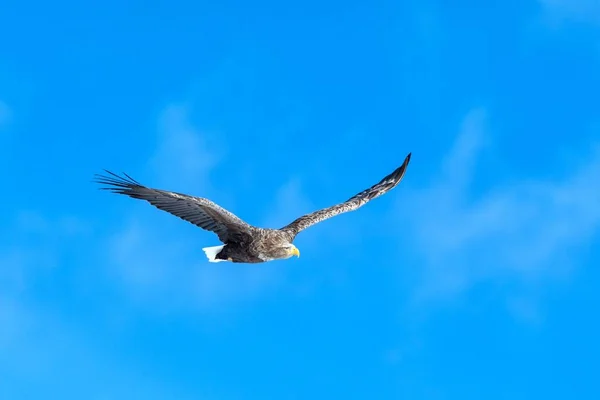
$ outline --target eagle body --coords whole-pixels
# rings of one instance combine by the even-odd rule
[[[215,233],[223,245],[202,248],[210,262],[259,263],[290,258],[295,255],[299,257],[300,253],[293,242],[298,233],[317,223],[343,213],[356,210],[372,200],[386,193],[398,185],[404,176],[411,157],[410,152],[404,160],[403,164],[376,184],[341,203],[303,215],[280,229],[263,228],[250,225],[232,213],[208,199],[144,186],[125,173],[123,177],[106,170],[109,175],[96,175],[96,182],[106,186],[101,188],[115,193],[146,201],[157,208],[170,213],[201,228]]]
[[[299,252],[295,246],[291,243],[292,239],[288,233],[286,232],[273,229],[253,228],[250,235],[244,240],[235,240],[229,241],[223,245],[203,248],[210,262],[228,261],[236,263],[259,263],[279,259],[285,259],[295,255],[299,256]]]

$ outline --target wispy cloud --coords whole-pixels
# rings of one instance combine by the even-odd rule
[[[205,311],[213,312],[233,303],[254,299],[277,284],[279,277],[273,265],[262,265],[258,268],[233,264],[212,264],[207,262],[197,239],[193,240],[179,232],[165,237],[164,230],[158,229],[138,219],[132,219],[125,224],[124,228],[110,239],[111,260],[116,268],[114,272],[118,277],[124,291],[137,302],[148,304],[160,312],[175,308],[188,311]],[[215,237],[215,245],[219,243]]]
[[[32,387],[54,393],[61,397],[78,397],[101,398],[105,394],[113,398],[128,398],[143,391],[148,396],[158,393],[166,394],[166,388],[141,376],[136,376],[135,371],[121,368],[122,364],[106,356],[102,351],[94,350],[84,339],[84,335],[72,326],[49,304],[40,299],[38,290],[41,283],[52,276],[65,274],[66,263],[71,247],[77,247],[79,240],[92,233],[86,222],[74,216],[62,216],[50,217],[39,211],[24,210],[16,212],[13,218],[0,227],[0,237],[4,238],[0,246],[0,337],[0,369],[3,379],[0,395],[4,397],[29,396],[28,388]],[[72,378],[68,381],[55,379],[57,369],[67,373]]]
[[[186,184],[205,185],[209,183],[208,175],[217,164],[223,154],[222,145],[210,135],[204,134],[194,127],[190,120],[191,116],[190,105],[178,103],[167,106],[159,118],[158,142],[155,154],[150,163],[151,170],[159,181],[172,185],[182,183]]]
[[[0,393],[9,399],[18,396],[30,397],[28,391],[30,387],[54,393],[62,398],[78,398],[83,397],[91,399],[145,397],[168,397],[180,391],[175,387],[167,387],[162,383],[137,373],[135,369],[126,367],[122,361],[109,356],[99,348],[97,342],[92,345],[83,339],[83,335],[75,329],[63,319],[47,310],[42,311],[26,303],[0,297],[0,323],[2,327],[0,334],[0,371],[2,371],[3,383]],[[56,379],[56,370],[68,375],[70,379]],[[185,398],[182,393],[178,393],[178,398]]]
[[[0,128],[1,128],[6,125],[10,122],[12,116],[12,112],[8,104],[1,100],[0,101]]]
[[[576,266],[580,256],[600,225],[600,194],[595,184],[600,173],[600,148],[596,147],[588,154],[583,154],[577,163],[567,166],[553,165],[553,178],[537,179],[530,177],[518,178],[507,184],[493,185],[488,190],[480,191],[473,188],[474,171],[482,164],[478,159],[484,142],[489,139],[485,127],[485,113],[475,109],[465,119],[462,130],[444,161],[440,175],[422,188],[414,189],[404,204],[409,204],[407,213],[402,215],[402,219],[409,222],[414,235],[402,239],[411,241],[422,263],[418,298],[428,300],[453,297],[464,294],[478,284],[487,283],[507,284],[518,292],[554,278],[565,277]],[[520,300],[513,304],[525,313],[534,313]]]
[[[300,180],[296,178],[292,178],[278,189],[274,196],[272,203],[265,208],[265,214],[262,225],[266,227],[280,228],[289,223],[294,219],[303,214],[312,211],[314,207],[305,195],[302,189],[302,185]]]
[[[28,288],[36,278],[60,267],[62,257],[71,250],[59,244],[64,243],[75,243],[88,235],[90,230],[86,222],[74,216],[66,215],[51,218],[38,211],[26,210],[17,211],[12,220],[6,221],[4,228],[0,230],[0,235],[6,238],[0,246],[0,295],[11,296],[18,298],[26,294]]]
[[[27,303],[36,301],[34,293],[38,283],[64,267],[63,262],[70,250],[60,244],[69,243],[75,245],[90,232],[86,223],[82,220],[73,216],[59,216],[51,218],[38,211],[24,210],[16,212],[13,218],[5,222],[0,231],[0,235],[3,239],[0,245],[0,324],[3,328],[0,337],[0,348],[12,346],[12,341],[22,336],[22,330],[39,323],[37,312]]]
[[[133,317],[127,307],[111,305],[112,295],[93,300],[88,294],[100,285],[104,286],[114,283],[103,273],[109,264],[99,257],[106,252],[101,245],[94,251],[90,244],[96,242],[95,232],[85,219],[71,215],[53,215],[47,211],[29,210],[17,210],[9,220],[0,225],[0,342],[0,371],[3,383],[0,392],[1,398],[30,397],[29,388],[53,393],[62,398],[129,398],[138,396],[167,398],[174,395],[178,398],[187,398],[183,390],[160,378],[138,373],[139,366],[132,365],[136,360],[121,359],[120,355],[103,348],[103,344],[90,332],[83,317],[74,318],[71,309],[64,311],[62,300],[73,299],[86,302],[86,312],[94,313],[96,301],[102,302],[104,309],[95,315],[97,327],[111,331],[116,319]],[[175,297],[175,301],[189,301],[194,290],[219,298],[224,290],[249,290],[263,284],[252,282],[231,289],[227,284],[227,276],[218,272],[205,278],[191,268],[197,266],[189,262],[189,253],[177,252],[177,240],[165,241],[157,231],[139,221],[140,225],[126,223],[126,229],[115,238],[112,257],[122,267],[120,273],[133,275],[137,281],[127,283],[128,295],[135,286],[149,289],[146,295],[155,289],[162,290],[158,298]],[[66,289],[58,303],[52,289],[44,290],[55,283]],[[166,246],[167,251],[148,254],[148,247],[161,249]],[[69,376],[68,380],[56,379],[56,371]],[[214,396],[209,392],[208,398],[229,398],[220,393]],[[206,282],[220,278],[220,287]],[[239,278],[230,270],[231,280],[239,283]],[[178,296],[177,289],[186,289],[185,296]],[[199,286],[199,282],[209,286],[208,290]],[[110,312],[111,317],[105,319],[104,311]],[[151,305],[161,305],[159,300]],[[257,279],[251,275],[248,280]]]
[[[132,203],[127,207],[134,207],[141,212],[134,211],[132,217],[125,222],[120,230],[109,239],[110,261],[115,267],[113,271],[122,285],[122,289],[139,301],[151,303],[155,306],[214,311],[223,305],[233,302],[252,299],[276,285],[280,275],[275,273],[276,266],[264,265],[259,268],[243,267],[233,264],[209,264],[200,247],[221,244],[214,233],[204,232],[170,215],[172,225],[158,227],[146,218],[138,217],[142,211],[140,207],[149,207],[143,211],[152,212],[155,218],[160,219],[159,212],[146,204]],[[211,188],[210,175],[223,153],[223,145],[216,138],[193,127],[190,110],[187,106],[173,105],[167,108],[161,117],[157,148],[149,166],[154,176],[174,191],[178,186],[201,187],[202,196],[209,197],[215,192]],[[165,217],[159,224],[168,222]],[[202,244],[198,240],[206,240]]]
[[[539,2],[542,6],[546,17],[549,22],[556,24],[567,21],[592,23],[596,23],[600,24],[600,3],[596,0],[539,0]]]

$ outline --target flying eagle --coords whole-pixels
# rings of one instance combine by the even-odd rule
[[[358,209],[369,201],[386,193],[399,184],[403,177],[411,157],[410,152],[400,167],[371,187],[357,194],[346,201],[302,216],[280,229],[270,229],[255,227],[245,222],[232,213],[207,199],[143,186],[126,174],[122,177],[105,170],[110,176],[96,175],[96,183],[109,186],[100,188],[146,201],[157,208],[170,213],[203,229],[214,232],[224,245],[202,248],[210,262],[230,261],[236,263],[258,263],[280,259],[287,259],[294,255],[299,257],[300,252],[292,243],[299,232],[317,223],[340,214]]]

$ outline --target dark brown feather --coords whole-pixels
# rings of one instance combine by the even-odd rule
[[[102,189],[134,198],[144,200],[161,210],[168,212],[203,229],[216,233],[223,244],[231,240],[248,240],[242,237],[251,235],[252,227],[235,215],[206,198],[195,197],[179,193],[146,187],[137,182],[126,174],[122,177],[111,172],[105,171],[111,176],[96,175],[96,182],[107,186]]]

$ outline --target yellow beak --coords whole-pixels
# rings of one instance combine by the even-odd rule
[[[292,254],[293,255],[297,255],[295,256],[300,257],[300,253],[298,249],[295,247],[294,247],[291,252]]]

